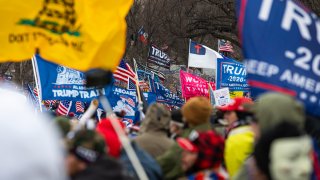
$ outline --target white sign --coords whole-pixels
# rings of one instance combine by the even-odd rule
[[[215,100],[215,105],[218,106],[223,106],[229,103],[231,99],[230,96],[229,92],[229,88],[224,88],[217,90],[213,91],[214,96]]]

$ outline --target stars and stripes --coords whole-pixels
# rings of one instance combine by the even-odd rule
[[[61,101],[56,111],[57,115],[61,115],[64,116],[68,115],[69,112],[71,107],[72,101]]]
[[[144,80],[140,81],[139,82],[139,86],[142,90],[147,91],[151,90],[150,89],[150,87],[148,83]]]
[[[135,90],[136,88],[136,82],[133,78],[129,78],[128,86],[127,89],[130,90]]]
[[[233,49],[233,47],[229,41],[223,40],[219,40],[219,52],[234,52]]]
[[[38,91],[36,87],[33,89],[34,96],[35,95],[37,98],[38,96]]]
[[[130,65],[123,60],[121,60],[119,65],[114,73],[114,78],[124,82],[129,83],[129,78],[130,78],[134,79],[135,77],[135,72],[131,69]]]
[[[76,112],[79,113],[83,113],[85,109],[84,108],[84,103],[80,101],[77,101],[76,104]]]
[[[56,100],[46,100],[44,101],[45,103],[46,104],[50,106],[56,103],[58,101]]]

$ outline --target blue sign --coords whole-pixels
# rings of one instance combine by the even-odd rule
[[[222,59],[218,58],[217,60],[216,79],[216,89],[220,89],[223,88],[228,87],[230,91],[244,91],[249,89],[246,78],[246,71],[245,67],[242,63],[238,62],[237,61],[230,58],[225,57]]]
[[[118,112],[125,111],[126,114],[124,118],[131,119],[134,121],[136,120],[136,112],[138,111],[137,107],[136,91],[134,90],[129,90],[114,86],[112,86],[106,90],[106,97],[107,97],[112,108],[114,112]]]
[[[320,19],[311,11],[297,1],[289,0],[273,0],[256,1],[238,0],[238,20],[240,41],[242,41],[243,53],[246,60],[246,65],[248,76],[248,81],[251,87],[251,93],[254,96],[266,91],[275,91],[289,94],[304,102],[307,113],[314,116],[320,116],[320,23]]]
[[[36,55],[35,60],[36,69],[37,73],[38,81],[40,85],[40,89],[42,100],[62,100],[81,101],[86,102],[90,101],[95,98],[97,98],[100,94],[98,89],[93,87],[91,88],[87,88],[84,73],[79,71],[62,66],[49,62],[43,59],[38,55]],[[106,91],[103,89],[103,94]]]
[[[157,102],[162,103],[163,103],[180,107],[184,104],[184,100],[181,99],[177,94],[173,93],[168,89],[163,86],[162,84],[155,82],[156,94],[156,98]]]

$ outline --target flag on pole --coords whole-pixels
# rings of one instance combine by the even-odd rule
[[[64,116],[68,115],[69,112],[71,107],[72,101],[61,101],[56,111],[57,115],[61,115]]]
[[[233,53],[234,52],[233,50],[233,46],[232,46],[230,41],[227,41],[223,39],[219,39],[218,42],[218,47],[219,47],[218,51],[221,52],[229,52]]]
[[[127,89],[130,90],[136,90],[136,81],[132,78],[130,77],[128,82],[128,86]]]
[[[84,103],[80,101],[77,101],[76,104],[76,112],[79,113],[83,113],[84,111]]]
[[[35,95],[37,98],[38,96],[38,91],[36,87],[33,89],[34,96]]]
[[[189,52],[188,67],[204,68],[215,69],[216,69],[216,62],[217,58],[222,58],[222,56],[220,54],[213,50],[203,45],[202,45],[190,40],[189,48]]]
[[[148,40],[148,35],[145,31],[143,27],[143,26],[139,29],[138,34],[139,40],[145,44],[149,43],[148,42],[148,41],[147,38]]]
[[[55,63],[79,70],[84,71],[94,68],[102,68],[108,70],[115,70],[125,51],[126,31],[126,22],[125,18],[134,0],[92,0],[88,1],[84,0],[71,0],[65,1],[59,0],[34,0],[26,2],[19,0],[0,0],[0,19],[2,26],[0,36],[0,62],[10,61],[20,61],[30,59],[35,53],[37,49],[42,57]]]
[[[123,60],[121,60],[119,65],[114,73],[114,78],[124,82],[129,83],[129,78],[135,79],[133,78],[135,78],[135,73],[130,66],[130,65]]]

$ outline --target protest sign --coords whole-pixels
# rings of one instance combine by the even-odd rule
[[[222,59],[221,58],[217,59],[216,81],[216,89],[220,89],[226,87],[227,87],[232,91],[242,91],[247,90],[249,89],[249,85],[247,84],[246,75],[246,71],[245,66],[241,63],[229,58],[226,57]]]
[[[122,88],[114,86],[110,86],[106,91],[106,95],[108,99],[113,111],[116,112],[118,112],[125,111],[126,115],[125,114],[125,118],[130,119],[134,120],[132,121],[138,120],[136,116],[136,112],[138,111],[137,106],[136,91],[134,90],[129,90]]]
[[[176,94],[172,92],[161,84],[162,83],[155,82],[156,94],[156,98],[157,102],[162,103],[168,104],[171,105],[180,107],[184,104],[184,100],[183,100]]]
[[[99,89],[93,87],[91,88],[87,88],[84,73],[79,71],[49,62],[43,59],[37,54],[34,59],[36,72],[38,78],[41,95],[41,100],[60,100],[81,101],[86,102],[90,101],[94,98],[97,98],[100,94]],[[101,93],[105,93],[104,87]]]
[[[148,60],[148,62],[165,68],[170,69],[170,59],[168,55],[160,49],[153,45],[150,45]]]
[[[320,33],[319,18],[311,11],[297,1],[289,0],[284,1],[278,0],[268,1],[270,0],[256,1],[238,0],[238,13],[239,37],[242,43],[244,57],[248,75],[248,81],[251,87],[251,93],[253,97],[267,91],[273,91],[285,93],[293,96],[300,100],[304,103],[307,113],[314,116],[320,116]]]
[[[218,106],[223,106],[229,103],[231,98],[230,99],[229,89],[227,88],[223,88],[218,90],[213,91],[213,93],[215,101],[215,105]]]

